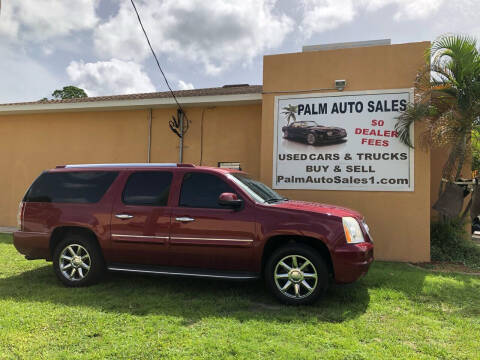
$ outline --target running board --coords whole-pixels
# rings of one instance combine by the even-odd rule
[[[222,271],[191,268],[177,268],[154,266],[131,265],[119,264],[112,264],[107,267],[108,271],[156,275],[179,276],[201,278],[210,278],[234,280],[250,280],[260,278],[259,274],[246,272]]]

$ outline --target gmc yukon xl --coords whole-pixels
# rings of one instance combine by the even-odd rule
[[[366,274],[373,259],[373,243],[363,217],[357,212],[344,208],[316,203],[288,200],[265,185],[240,171],[196,166],[188,164],[93,164],[60,166],[42,173],[29,188],[19,206],[19,230],[14,233],[14,246],[28,259],[45,259],[53,262],[54,271],[61,282],[67,286],[77,287],[93,284],[100,279],[105,270],[143,274],[157,274],[224,279],[254,279],[263,277],[269,290],[281,301],[288,304],[309,304],[324,294],[330,282],[351,283]]]

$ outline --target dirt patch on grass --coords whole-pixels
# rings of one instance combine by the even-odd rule
[[[444,262],[434,261],[435,262],[423,263],[410,263],[410,265],[428,270],[439,272],[451,272],[463,274],[474,275],[480,276],[480,269],[471,268],[461,263],[448,262]]]

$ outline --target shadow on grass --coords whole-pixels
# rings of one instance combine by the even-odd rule
[[[311,306],[290,307],[281,305],[265,291],[263,281],[239,282],[215,280],[144,276],[129,274],[107,274],[105,279],[99,284],[88,288],[67,288],[60,284],[55,277],[51,265],[47,265],[13,276],[0,279],[0,299],[34,302],[46,302],[60,305],[90,307],[106,312],[125,313],[140,316],[153,314],[183,317],[184,326],[189,326],[206,317],[221,317],[234,318],[241,321],[266,319],[270,321],[285,322],[299,321],[316,323],[320,322],[339,323],[356,318],[365,313],[371,300],[369,291],[377,305],[384,303],[386,307],[397,306],[410,308],[420,306],[426,311],[442,312],[447,304],[449,313],[457,313],[463,316],[476,317],[480,316],[480,309],[478,301],[480,297],[480,287],[477,279],[466,276],[443,274],[435,274],[411,268],[404,264],[397,264],[377,262],[367,276],[354,284],[341,286],[332,285],[324,299]]]
[[[0,234],[0,244],[13,244],[13,239],[11,235],[8,235]]]
[[[130,274],[108,274],[100,284],[86,288],[66,288],[57,281],[50,266],[43,266],[33,270],[0,280],[0,299],[19,301],[44,302],[69,306],[85,306],[108,312],[126,313],[136,315],[162,314],[172,316],[181,316],[185,325],[189,326],[206,317],[232,317],[242,321],[261,319],[283,322],[299,321],[306,322],[341,322],[358,317],[365,312],[370,300],[366,286],[362,281],[348,286],[332,286],[324,299],[312,306],[289,307],[281,305],[267,293],[262,281],[252,281],[244,282],[166,277],[141,276]]]

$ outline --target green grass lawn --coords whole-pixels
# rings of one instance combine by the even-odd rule
[[[53,359],[101,358],[156,359],[229,359],[377,359],[381,358],[412,359],[480,359],[480,277],[429,272],[415,269],[403,264],[376,262],[365,278],[353,285],[332,287],[325,298],[314,306],[290,307],[280,305],[266,292],[261,281],[243,283],[111,274],[100,284],[89,288],[73,289],[63,287],[54,276],[51,264],[44,261],[27,261],[14,250],[10,236],[0,235],[0,359],[36,358]]]

